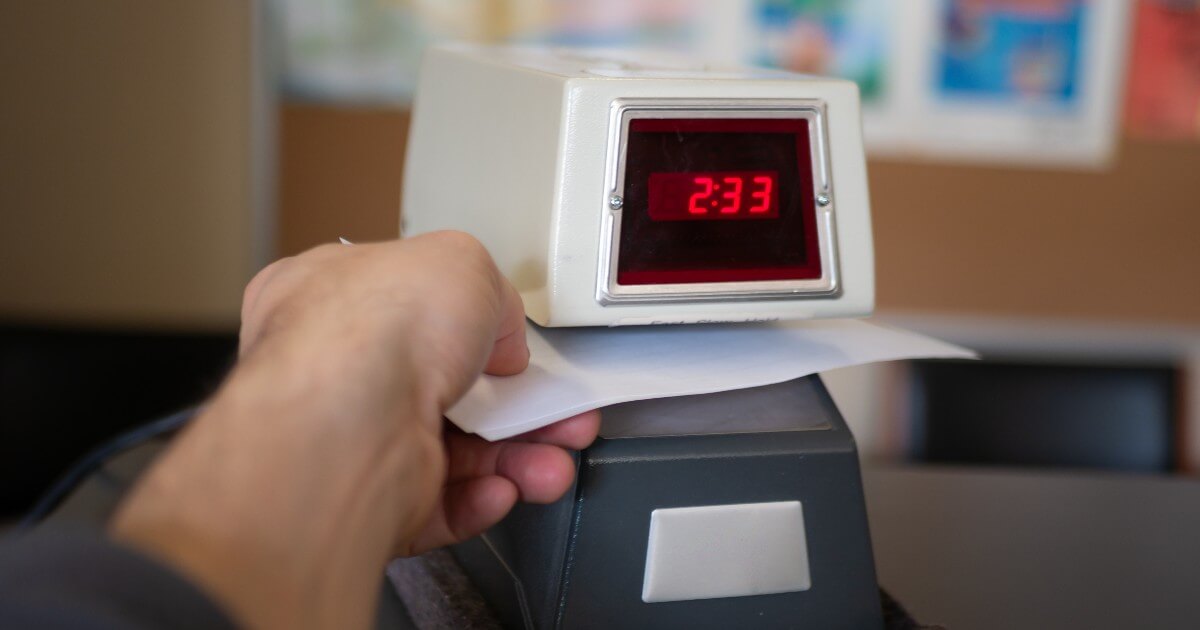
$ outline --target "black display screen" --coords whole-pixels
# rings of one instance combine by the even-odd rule
[[[809,123],[807,119],[635,119],[630,121],[625,159],[624,192],[617,274],[618,285],[735,282],[821,278],[822,274],[817,238]]]

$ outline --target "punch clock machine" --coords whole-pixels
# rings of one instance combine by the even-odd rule
[[[634,53],[460,45],[428,51],[416,93],[401,212],[404,235],[454,228],[477,236],[522,295],[529,320],[544,327],[716,324],[863,316],[873,311],[873,251],[858,89],[851,82],[757,69],[721,69]],[[854,440],[817,376],[749,390],[621,404],[606,408],[601,440],[580,454],[576,488],[554,506],[521,506],[495,529],[453,550],[458,562],[505,625],[522,628],[702,627],[880,628],[882,621]]]

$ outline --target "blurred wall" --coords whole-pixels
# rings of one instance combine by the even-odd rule
[[[396,237],[399,233],[399,216],[401,177],[409,118],[407,113],[388,108],[345,108],[286,105],[281,110],[279,203],[281,211],[279,241],[281,254],[290,255],[319,244],[333,242],[342,237],[355,241],[378,240]]]
[[[878,309],[1049,318],[1200,324],[1200,143],[1126,141],[1109,169],[1094,171],[1048,170],[953,165],[943,163],[873,159],[869,165],[876,242]],[[342,109],[315,105],[285,104],[281,121],[281,213],[283,253],[290,254],[343,235],[363,240],[395,238],[407,112],[382,108]]]
[[[878,301],[880,308],[991,315],[1200,324],[1200,148],[1200,143],[1125,141],[1111,167],[1093,172],[957,166],[875,160],[869,166],[876,240]]]
[[[0,4],[0,80],[6,95],[0,102],[0,220],[5,240],[0,252],[0,319],[6,321],[184,329],[235,329],[242,286],[271,247],[261,201],[255,190],[259,173],[253,148],[255,92],[254,35],[257,3],[249,0],[206,0],[202,2],[163,2],[159,0],[108,0],[104,2],[40,0]]]

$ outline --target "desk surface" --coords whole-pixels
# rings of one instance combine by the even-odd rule
[[[1061,628],[1107,629],[1200,627],[1200,480],[1078,472],[1062,473],[943,468],[884,468],[867,466],[863,475],[879,580],[922,623],[941,623],[954,630]]]

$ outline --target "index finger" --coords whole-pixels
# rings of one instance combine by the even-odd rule
[[[488,374],[504,376],[517,374],[525,370],[529,362],[529,352],[526,339],[525,316],[522,298],[510,282],[502,277],[501,316],[496,339],[484,370]]]

